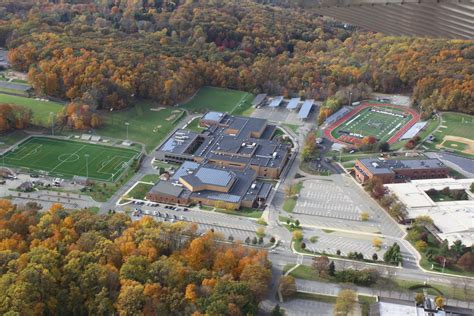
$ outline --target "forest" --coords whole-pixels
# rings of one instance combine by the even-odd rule
[[[31,117],[31,111],[24,107],[12,104],[0,103],[0,132],[3,132],[16,129],[22,129],[28,127],[30,123]]]
[[[54,203],[48,211],[40,213],[38,205],[33,202],[17,206],[6,200],[0,200],[0,315],[219,315],[256,315],[258,303],[265,297],[271,278],[270,265],[265,251],[259,251],[236,244],[222,243],[220,235],[210,232],[198,236],[195,224],[176,223],[172,224],[159,223],[148,217],[132,222],[126,214],[94,215],[86,211],[67,211],[60,205]]]
[[[9,50],[9,59],[15,69],[28,72],[31,83],[37,92],[87,105],[94,109],[117,109],[131,106],[136,98],[152,99],[162,104],[171,105],[186,99],[204,84],[235,89],[256,93],[262,92],[322,100],[338,95],[347,98],[347,91],[354,89],[365,91],[371,90],[388,93],[413,93],[414,102],[425,114],[437,110],[474,113],[474,74],[472,68],[474,57],[474,41],[432,39],[409,37],[395,37],[351,28],[347,29],[328,18],[320,16],[309,9],[277,7],[258,3],[267,1],[208,0],[164,1],[160,0],[96,1],[59,1],[55,4],[44,1],[25,0],[21,2],[13,1],[0,4],[0,45],[5,44]]]

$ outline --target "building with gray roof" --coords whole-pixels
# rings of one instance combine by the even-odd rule
[[[300,110],[298,113],[298,118],[304,120],[308,118],[310,113],[312,109],[314,104],[314,100],[306,100],[302,105]]]
[[[277,96],[273,98],[271,102],[270,102],[268,106],[271,108],[274,108],[279,107],[282,102],[284,98],[283,96]]]
[[[288,103],[286,108],[290,110],[294,110],[297,109],[298,105],[300,102],[300,98],[292,98]]]
[[[371,158],[364,158],[356,161],[354,169],[356,178],[359,182],[364,183],[374,178],[379,180],[383,183],[405,182],[406,181],[418,179],[423,179],[446,178],[449,173],[449,169],[438,159],[409,159],[403,160]]]
[[[212,164],[217,166],[242,169],[249,167],[256,171],[258,177],[278,179],[280,174],[289,158],[290,146],[272,138],[275,132],[276,126],[268,124],[267,120],[247,117],[233,116],[217,112],[208,112],[201,119],[199,123],[201,127],[207,127],[205,131],[199,134],[184,130],[179,130],[169,137],[155,153],[155,158],[166,162],[179,163],[186,161],[192,161],[203,164]]]
[[[257,107],[261,105],[266,98],[267,96],[267,94],[258,94],[254,99],[252,102],[252,106],[255,107]]]
[[[235,169],[223,168],[207,164],[197,164],[193,162],[184,162],[170,180],[163,180],[159,182],[148,192],[147,197],[150,201],[182,205],[197,204],[232,209],[238,209],[241,207],[260,207],[264,205],[271,191],[271,184],[257,180],[257,174],[253,169],[247,168],[243,170]]]

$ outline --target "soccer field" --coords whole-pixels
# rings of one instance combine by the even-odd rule
[[[331,130],[331,134],[334,138],[344,142],[356,144],[362,141],[363,137],[374,136],[379,141],[386,142],[390,141],[392,143],[398,140],[392,139],[395,135],[407,127],[408,124],[414,121],[414,114],[402,108],[389,106],[364,106],[361,110],[357,111],[339,123]]]
[[[219,88],[217,87],[210,87],[206,86],[201,88],[191,100],[181,106],[189,111],[203,113],[207,111],[218,111],[236,115],[240,115],[251,106],[254,96],[250,93],[236,90]]]
[[[89,179],[103,181],[114,181],[118,179],[124,171],[128,169],[134,159],[140,155],[139,152],[129,149],[106,146],[75,141],[38,137],[32,137],[15,147],[4,155],[0,157],[0,162],[6,166],[14,168],[26,169],[30,172],[46,173],[51,176],[66,178],[70,178],[77,176],[88,177]]]

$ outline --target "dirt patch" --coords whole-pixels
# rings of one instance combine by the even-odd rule
[[[444,147],[443,144],[447,141],[452,141],[466,144],[467,145],[466,149],[461,152],[474,155],[474,140],[472,140],[467,138],[455,136],[448,136],[450,135],[443,137],[443,143],[442,143],[436,146],[439,148]],[[454,144],[452,144],[451,147],[445,147],[448,148],[452,148]]]
[[[165,107],[159,107],[157,108],[150,108],[151,112],[152,111],[158,112],[165,109]]]
[[[155,133],[157,133],[162,126],[163,125],[159,125],[157,126],[153,129],[154,134]]]
[[[170,113],[179,113],[182,111],[178,110],[175,110]]]
[[[175,117],[176,119],[176,114],[174,114],[166,118],[166,121],[170,121],[174,119]]]

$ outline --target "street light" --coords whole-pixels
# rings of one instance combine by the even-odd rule
[[[86,154],[84,155],[86,159],[86,178],[88,178],[88,162],[89,154]]]
[[[128,135],[129,127],[130,123],[129,122],[125,122],[126,128],[126,140],[128,140],[129,136],[128,138],[129,133]]]
[[[349,93],[349,106],[353,105],[352,104],[352,96],[353,94],[351,90]]]

